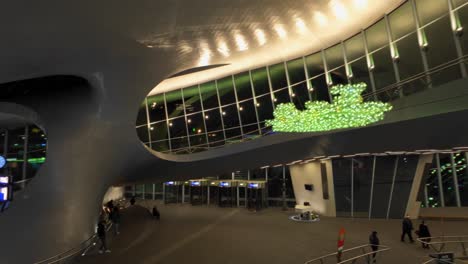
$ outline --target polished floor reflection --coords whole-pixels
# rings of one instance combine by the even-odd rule
[[[368,237],[371,231],[377,230],[381,244],[391,247],[391,251],[386,253],[382,263],[421,263],[428,258],[429,250],[423,250],[420,244],[400,243],[401,220],[378,220],[339,218],[322,218],[318,223],[300,223],[289,220],[288,216],[295,214],[291,211],[282,211],[276,208],[255,212],[250,212],[244,209],[223,209],[212,207],[199,207],[187,205],[165,205],[159,204],[162,217],[160,222],[154,221],[143,207],[132,207],[124,211],[122,217],[122,230],[119,236],[109,235],[112,253],[99,255],[96,249],[91,250],[87,256],[78,258],[78,263],[208,263],[303,263],[308,260],[336,250],[336,241],[339,229],[343,226],[346,230],[346,248],[368,243]],[[466,230],[467,221],[449,221],[443,222],[434,220],[427,222],[433,236],[456,234],[461,235],[460,230]],[[141,206],[152,207],[151,201],[142,201]],[[418,225],[420,221],[413,221],[414,226]]]

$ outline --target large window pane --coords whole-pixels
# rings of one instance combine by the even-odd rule
[[[307,83],[303,82],[292,86],[292,93],[293,91],[292,98],[294,103],[296,107],[297,108],[303,110],[306,102],[310,100],[309,96],[309,92],[307,88]]]
[[[396,43],[399,53],[398,70],[399,68],[400,79],[403,80],[413,76],[424,71],[424,66],[423,68],[421,53],[416,33],[412,33],[412,34],[402,39]]]
[[[278,64],[274,65],[273,65],[269,67],[270,76],[272,84],[273,91],[286,87],[287,87],[287,82],[286,75],[283,62]]]
[[[451,161],[450,154],[439,154],[441,170],[442,183],[442,187],[443,189],[445,206],[448,207],[453,207],[457,206],[455,191],[454,186],[453,170],[451,165]]]
[[[177,90],[166,93],[166,98],[168,113],[169,118],[177,117],[180,116],[184,115],[184,111],[181,90]]]
[[[435,1],[419,0],[415,0],[420,21],[424,25],[430,22],[443,15],[448,13],[448,5],[447,1]]]
[[[391,189],[396,156],[380,156],[377,157],[375,173],[373,194],[372,205],[372,209],[371,218],[386,218],[390,196]]]
[[[402,37],[407,34],[416,30],[416,23],[413,14],[411,3],[412,2],[408,1],[391,13],[388,17],[392,35],[392,40],[396,40]]]
[[[164,99],[162,94],[158,95],[154,95],[147,98],[148,103],[148,107],[149,117],[150,122],[154,122],[161,121],[166,119],[165,112],[164,103]]]
[[[306,62],[308,73],[310,78],[312,78],[311,83],[312,90],[311,92],[312,100],[329,101],[328,87],[326,83],[324,68],[321,53],[316,53],[306,57]]]
[[[201,93],[203,106],[205,110],[208,109],[214,108],[219,106],[217,94],[216,89],[216,85],[214,81],[206,83],[200,85],[200,89]]]
[[[167,143],[168,136],[167,131],[168,133],[167,126],[167,122],[165,121],[161,121],[150,125],[150,129],[151,139],[153,143],[152,144],[153,149],[162,151],[168,149],[168,141]],[[155,145],[155,143],[154,142],[163,140],[165,141],[161,142],[160,142]]]
[[[408,201],[415,173],[419,158],[419,155],[412,155],[404,156],[399,156],[397,172],[395,179],[394,190],[392,196],[392,200],[389,215],[390,218],[397,218],[395,219],[403,218],[406,210],[407,201]]]
[[[206,149],[208,146],[206,140],[206,134],[203,132],[202,132],[197,135],[194,135],[190,136],[190,142],[193,152],[196,152],[206,150]]]
[[[456,50],[452,34],[449,17],[447,16],[425,27],[429,48],[427,52],[427,57],[429,68],[433,68],[449,61],[457,58]],[[456,65],[445,70],[437,72],[431,75],[432,84],[436,86],[456,79],[461,78],[460,68]]]
[[[221,115],[219,109],[212,109],[214,110],[206,111],[205,114],[205,118],[208,116],[208,119],[205,119],[206,123],[207,129],[209,131],[213,131],[222,130]]]
[[[387,34],[386,27],[384,19],[381,19],[376,23],[369,28],[365,30],[366,34],[366,36],[369,52],[372,52],[380,48],[389,44],[389,42]]]
[[[340,66],[342,67],[336,68],[330,72],[331,77],[333,82],[333,85],[342,84],[347,84],[348,82],[347,76],[346,75],[346,71],[344,66]]]
[[[254,103],[252,99],[250,99],[239,104],[239,113],[240,113],[243,126],[244,126],[257,123],[257,120],[255,111],[255,107]]]
[[[266,68],[258,68],[260,69],[253,70],[251,71],[254,88],[256,96],[262,95],[268,93],[270,93],[270,90],[268,80],[267,72]]]
[[[282,103],[288,103],[292,102],[290,100],[289,91],[286,87],[286,89],[279,90],[275,92],[274,93],[274,97],[275,105],[278,105]]]
[[[369,73],[367,65],[367,62],[365,58],[361,58],[361,59],[355,61],[350,65],[353,73],[352,83],[356,84],[362,82],[366,84],[367,86],[366,90],[362,94],[365,95],[372,92],[372,90]]]
[[[220,96],[221,100],[221,104],[224,105],[230,104],[235,102],[235,96],[233,84],[231,76],[218,80],[218,89]]]
[[[460,21],[461,25],[465,32],[468,28],[468,5],[465,6],[458,10],[458,14]],[[465,33],[460,36],[460,40],[463,52],[464,55],[468,54],[468,34]],[[464,1],[466,0],[462,0]]]
[[[238,115],[238,110],[236,105],[231,105],[222,108],[223,118],[224,125],[226,129],[228,128],[237,127],[240,125]]]
[[[171,134],[171,138],[184,137],[188,136],[187,135],[186,130],[185,121],[184,117],[178,117],[180,118],[170,119],[169,122],[169,129]]]
[[[359,58],[365,56],[365,48],[364,44],[363,35],[360,33],[345,41],[346,52],[348,61],[351,62],[354,60]]]
[[[195,114],[187,115],[187,121],[188,131],[189,135],[195,135],[206,132],[205,131],[204,124],[204,118],[206,118],[207,114],[205,117],[202,113],[197,113]]]
[[[353,202],[354,210],[354,217],[360,217],[367,218],[369,215],[369,202],[371,190],[372,182],[373,157],[360,157],[353,159],[354,181],[353,187],[354,191],[354,204]]]
[[[466,153],[456,153],[455,156],[455,160],[457,171],[458,182],[460,195],[461,205],[461,206],[465,207],[468,206],[468,173],[466,157]]]
[[[252,91],[249,74],[248,72],[243,72],[245,73],[238,74],[234,76],[235,80],[236,90],[238,98],[239,101],[252,98]]]
[[[344,65],[344,61],[341,42],[340,43],[325,50],[325,55],[328,68],[330,70],[334,69],[340,66]]]
[[[287,62],[288,71],[290,82],[290,84],[295,84],[301,82],[303,82],[305,79],[304,62],[302,58],[300,58]]]
[[[188,114],[202,111],[201,104],[200,96],[199,92],[198,85],[197,86],[193,86],[188,88],[183,89],[183,93],[185,102],[186,112]]]
[[[374,78],[376,91],[378,92],[378,97],[380,100],[387,101],[393,98],[398,97],[398,92],[396,89],[388,91],[384,93],[379,93],[379,89],[383,89],[392,84],[396,83],[396,82],[392,59],[390,55],[390,50],[388,46],[384,48],[377,51],[372,54],[375,64],[375,66],[373,70],[373,74]]]
[[[272,119],[273,117],[273,107],[270,95],[268,94],[263,96],[257,97],[257,105],[258,103],[257,109],[260,121],[261,122],[262,122],[268,119]]]
[[[347,159],[332,159],[333,172],[333,176],[335,196],[336,206],[336,215],[342,217],[347,217],[351,216],[351,164],[351,160]]]
[[[225,144],[224,140],[224,136],[221,130],[216,132],[209,132],[208,136],[209,140],[209,143],[210,147],[215,147],[220,146]]]

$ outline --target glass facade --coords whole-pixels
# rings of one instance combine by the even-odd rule
[[[289,167],[285,165],[283,170],[283,166],[255,168],[256,169],[237,171],[218,175],[214,177],[207,178],[205,179],[218,180],[266,181],[265,193],[266,201],[266,205],[274,207],[287,207],[292,208],[296,205]],[[127,197],[136,197],[142,199],[155,199],[164,200],[170,203],[190,203],[189,181],[186,182],[182,182],[177,186],[169,186],[165,183],[151,184],[144,184],[129,186],[125,186],[125,192]],[[244,187],[239,189],[239,207],[246,207],[245,200],[246,195]],[[216,189],[211,191],[212,198],[211,205],[215,205]],[[185,194],[184,201],[182,201],[182,190]],[[182,189],[182,184],[186,187]]]
[[[1,155],[7,159],[7,163],[2,170],[2,175],[8,175],[12,177],[13,187],[13,192],[21,189],[26,185],[28,181],[34,177],[41,165],[45,162],[46,156],[47,137],[43,131],[38,127],[34,125],[30,125],[25,127],[20,127],[12,129],[1,129],[0,147]]]
[[[303,109],[306,101],[330,101],[329,87],[337,84],[365,82],[368,88],[364,93],[364,100],[392,101],[439,85],[466,76],[466,57],[468,53],[468,36],[459,33],[463,28],[468,26],[468,3],[461,1],[454,1],[450,6],[448,1],[432,1],[417,0],[406,2],[368,28],[350,38],[319,52],[291,60],[231,75],[220,79],[181,89],[147,97],[139,111],[136,126],[139,137],[147,146],[157,151],[185,154],[233,143],[248,140],[271,133],[271,128],[265,126],[265,120],[273,118],[273,111],[278,104],[293,102],[298,109]]]
[[[422,201],[422,207],[432,208],[433,207],[464,207],[468,206],[468,185],[467,162],[468,152],[447,152],[445,153],[437,153],[433,155],[432,162],[427,164],[420,189],[419,198],[418,200]]]

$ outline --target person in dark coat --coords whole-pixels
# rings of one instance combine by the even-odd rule
[[[113,225],[114,234],[116,235],[120,234],[119,230],[120,220],[120,210],[118,206],[114,206],[110,214],[110,219]]]
[[[372,256],[373,257],[373,261],[375,264],[376,260],[376,251],[378,250],[380,243],[379,238],[377,236],[377,232],[375,231],[373,231],[369,237],[369,243],[371,246],[372,251],[374,252]]]
[[[154,219],[159,220],[160,220],[160,214],[156,206],[155,205],[152,209],[152,215]]]
[[[102,220],[98,223],[97,234],[97,235],[101,243],[101,245],[99,249],[99,253],[102,254],[103,252],[110,253],[111,251],[107,248],[106,237],[106,231],[105,222],[106,221]]]
[[[428,227],[427,224],[426,226],[424,221],[423,220],[419,226],[418,233],[418,235],[419,237],[422,242],[422,247],[428,249],[429,249],[429,245],[426,243],[428,243],[432,240],[430,239],[431,235]]]
[[[135,196],[133,196],[130,201],[130,204],[133,205],[134,205],[136,201],[135,200]]]
[[[405,235],[408,235],[409,239],[411,243],[414,243],[414,241],[411,233],[413,229],[413,225],[411,219],[410,220],[409,216],[405,216],[402,223],[402,230],[401,241],[404,242],[405,240]]]

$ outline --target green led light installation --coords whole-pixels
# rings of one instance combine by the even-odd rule
[[[333,104],[323,101],[305,102],[305,110],[301,111],[297,109],[293,103],[280,104],[275,108],[273,120],[267,120],[266,124],[273,127],[273,131],[280,132],[307,132],[326,131],[345,128],[360,127],[382,120],[385,112],[389,111],[393,108],[389,103],[377,102],[364,102],[360,94],[367,88],[365,83],[358,84],[336,85],[331,88],[330,92],[333,97]]]

